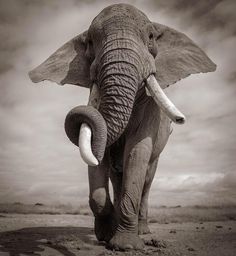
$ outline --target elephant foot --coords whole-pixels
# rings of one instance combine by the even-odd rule
[[[141,220],[139,220],[138,227],[138,234],[141,235],[145,234],[149,234],[151,233],[146,220],[145,221]]]
[[[119,251],[134,250],[140,250],[144,248],[144,243],[142,239],[135,233],[128,233],[120,232],[118,231],[109,242],[108,247],[111,249]]]
[[[113,236],[115,233],[117,226],[117,221],[116,217],[114,213],[111,214],[102,216],[99,216],[95,217],[95,234],[98,240],[98,241],[102,241],[109,242],[109,241]]]

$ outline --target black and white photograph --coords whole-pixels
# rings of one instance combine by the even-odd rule
[[[0,0],[0,252],[0,256],[163,256],[234,256],[236,252],[236,33],[236,2],[232,0],[99,0]]]

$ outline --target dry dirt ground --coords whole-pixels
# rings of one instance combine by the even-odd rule
[[[53,256],[60,255],[70,256],[83,255],[87,256],[126,255],[171,255],[175,256],[179,255],[224,256],[236,255],[236,222],[233,220],[217,222],[201,222],[195,223],[191,222],[179,223],[168,223],[164,224],[150,223],[152,234],[141,236],[146,244],[144,251],[137,251],[117,252],[106,249],[106,245],[96,241],[93,230],[93,217],[89,216],[75,215],[51,215],[43,214],[39,215],[35,214],[0,214],[0,256],[7,255],[13,256],[34,255]]]

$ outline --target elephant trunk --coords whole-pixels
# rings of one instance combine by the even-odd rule
[[[147,78],[149,74],[154,72],[153,65],[149,65],[149,61],[145,58],[142,50],[134,40],[122,38],[109,40],[105,44],[101,54],[98,58],[97,77],[97,84],[99,88],[99,107],[97,104],[90,106],[79,106],[72,110],[67,116],[65,124],[65,128],[67,135],[72,142],[78,146],[78,141],[81,141],[82,145],[86,142],[91,143],[92,153],[100,164],[104,154],[105,148],[113,144],[121,135],[124,131],[129,121],[132,111],[138,89],[143,80]],[[81,154],[86,163],[90,165],[96,165],[90,150],[85,147],[86,154]],[[90,134],[89,127],[92,131],[90,138],[84,140],[79,138],[81,134]],[[89,126],[84,126],[80,129],[82,123],[85,123]]]
[[[101,67],[99,71],[99,77],[98,82],[101,89],[101,99],[99,109],[99,111],[102,115],[106,123],[107,127],[107,146],[109,146],[117,140],[121,135],[124,131],[128,123],[132,110],[138,86],[141,81],[141,71],[140,62],[138,54],[130,49],[116,49],[106,52],[101,59]]]
[[[102,161],[104,154],[106,145],[107,137],[107,129],[106,124],[102,116],[97,109],[92,106],[77,106],[70,111],[67,115],[65,121],[65,131],[67,135],[71,142],[80,147],[80,152],[83,159],[87,164],[92,166],[97,165]]]

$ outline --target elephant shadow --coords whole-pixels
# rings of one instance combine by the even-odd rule
[[[86,227],[35,227],[31,228],[25,228],[18,230],[4,232],[0,233],[0,256],[2,252],[7,252],[10,256],[31,255],[41,255],[42,251],[46,255],[44,251],[49,251],[53,255],[57,255],[74,256],[81,250],[90,250],[92,246],[97,246],[99,245],[95,238],[93,234],[93,229]]]

